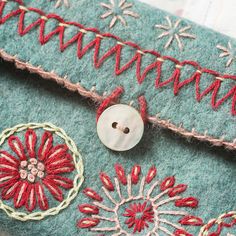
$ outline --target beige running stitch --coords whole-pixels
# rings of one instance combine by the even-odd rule
[[[73,140],[69,137],[67,135],[63,129],[57,127],[52,124],[48,123],[29,123],[27,124],[20,124],[15,126],[11,128],[5,129],[0,136],[0,147],[5,141],[5,140],[15,133],[23,131],[29,129],[36,129],[41,128],[47,131],[52,132],[64,140],[69,149],[72,153],[74,163],[77,173],[74,179],[73,184],[73,188],[69,192],[67,198],[65,199],[56,207],[51,208],[43,212],[35,212],[28,214],[24,212],[20,212],[6,205],[0,200],[0,209],[6,212],[8,216],[21,221],[36,220],[41,220],[48,216],[56,215],[62,210],[69,206],[72,200],[76,197],[81,186],[84,180],[84,176],[83,175],[84,169],[81,155],[77,149],[76,145]]]

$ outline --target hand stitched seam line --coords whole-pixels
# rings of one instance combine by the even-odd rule
[[[89,98],[94,101],[101,103],[106,97],[100,95],[92,89],[90,91],[83,87],[79,83],[75,84],[66,79],[59,76],[53,72],[48,72],[44,71],[41,67],[36,67],[26,62],[20,61],[16,56],[12,56],[8,54],[2,50],[0,50],[0,56],[3,60],[14,63],[17,69],[27,70],[31,73],[35,73],[40,75],[44,79],[49,79],[54,81],[58,84],[73,92],[78,92],[82,96]],[[224,137],[218,138],[207,135],[207,131],[203,134],[196,132],[194,128],[190,131],[185,129],[181,126],[178,127],[169,120],[160,119],[158,116],[152,116],[148,115],[146,118],[148,122],[149,122],[163,128],[168,129],[188,139],[194,138],[200,141],[208,142],[215,146],[222,146],[228,149],[232,150],[236,149],[236,139],[231,142],[224,140]]]
[[[47,43],[54,35],[59,35],[60,47],[62,53],[67,47],[76,42],[78,45],[77,55],[80,60],[89,50],[94,48],[94,55],[93,59],[95,68],[100,68],[106,59],[111,56],[115,55],[116,59],[115,68],[115,74],[118,76],[136,64],[136,75],[138,83],[141,84],[149,73],[154,70],[156,71],[155,87],[160,88],[173,83],[174,90],[173,88],[174,95],[178,94],[180,89],[186,85],[195,82],[195,89],[196,99],[199,103],[203,97],[211,93],[211,105],[213,109],[215,109],[222,105],[225,101],[232,97],[231,114],[236,116],[236,110],[235,106],[236,102],[236,85],[231,87],[229,91],[222,97],[218,98],[221,85],[225,80],[236,80],[236,76],[232,75],[223,75],[216,71],[201,67],[197,62],[187,60],[182,62],[179,61],[173,57],[160,55],[157,51],[141,49],[138,45],[132,42],[126,42],[117,36],[110,33],[101,33],[97,28],[87,28],[80,24],[75,22],[67,22],[59,16],[55,14],[50,14],[46,15],[44,12],[37,8],[25,7],[22,0],[15,0],[13,1],[19,3],[19,8],[13,11],[0,19],[0,24],[3,24],[12,17],[19,16],[19,22],[18,33],[22,36],[28,33],[34,27],[39,26],[40,30],[40,35],[39,40],[42,45]],[[165,81],[161,81],[162,67],[164,61],[170,61],[177,65],[171,77]],[[122,49],[127,46],[132,48],[137,51],[127,64],[120,66]],[[111,39],[111,38],[116,40],[117,44],[107,51],[104,55],[99,58],[100,47],[101,43],[105,38]],[[65,28],[71,25],[79,28],[79,33],[77,34],[64,44],[64,36]],[[197,69],[192,76],[184,81],[180,81],[181,73],[181,69],[187,65]],[[25,28],[24,27],[24,17],[29,11],[40,14],[40,18]],[[215,77],[215,80],[206,88],[202,92],[200,89],[200,83],[203,73]],[[58,21],[58,27],[45,36],[44,34],[45,24],[50,18]],[[142,59],[145,54],[149,54],[156,58],[156,60],[145,68],[143,72],[141,71]],[[87,32],[91,32],[95,33],[95,38],[88,44],[84,47],[82,46],[83,38]],[[8,1],[6,0],[0,0],[0,14],[2,15],[4,8]]]

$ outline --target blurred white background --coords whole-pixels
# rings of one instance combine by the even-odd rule
[[[228,35],[232,37],[236,38],[236,0],[140,0],[142,1],[172,13],[179,16],[189,19],[198,23],[204,26],[209,27],[215,30]]]

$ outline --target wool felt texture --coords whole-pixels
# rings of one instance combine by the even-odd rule
[[[34,28],[22,37],[17,33],[18,20],[19,16],[10,19],[1,26],[1,34],[0,47],[7,53],[16,57],[21,61],[29,63],[34,66],[39,66],[48,72],[53,71],[61,77],[65,77],[74,84],[79,83],[88,90],[95,86],[98,94],[109,93],[118,86],[124,86],[125,92],[122,97],[124,103],[129,103],[132,99],[136,102],[139,95],[145,95],[148,103],[149,114],[156,115],[165,120],[170,120],[174,125],[182,127],[189,131],[193,129],[200,134],[206,134],[226,141],[233,142],[235,135],[234,129],[235,117],[230,114],[231,106],[236,107],[232,102],[233,93],[215,112],[211,106],[211,100],[214,95],[213,91],[203,97],[200,103],[196,102],[195,93],[195,83],[186,84],[179,92],[177,97],[173,95],[173,81],[162,88],[155,88],[155,81],[156,75],[152,70],[147,76],[140,86],[137,81],[136,74],[136,66],[133,66],[118,76],[114,76],[115,56],[108,58],[98,70],[93,67],[93,49],[87,53],[78,61],[76,43],[70,46],[62,53],[59,49],[59,40],[58,35],[54,36],[45,44],[41,46],[38,39],[39,35],[39,27]],[[234,45],[235,40],[199,26],[185,19],[180,22],[181,27],[191,26],[189,33],[195,35],[197,39],[180,38],[185,47],[181,53],[175,40],[167,50],[163,48],[169,38],[157,39],[163,30],[155,28],[156,24],[167,25],[165,16],[170,16],[172,23],[176,22],[178,18],[160,10],[151,7],[137,1],[130,1],[133,5],[132,10],[138,14],[140,18],[126,17],[127,28],[118,23],[110,30],[109,26],[110,18],[104,20],[99,18],[104,12],[104,8],[100,6],[101,1],[95,1],[72,1],[69,9],[63,7],[55,9],[52,2],[38,1],[25,1],[26,6],[35,7],[47,13],[55,13],[68,21],[78,22],[87,27],[97,28],[102,32],[110,32],[127,41],[135,42],[142,48],[156,51],[163,55],[172,56],[180,61],[191,60],[199,63],[202,67],[217,71],[220,73],[233,75],[236,67],[234,63],[226,68],[227,57],[219,58],[220,52],[216,45],[227,45],[229,41]],[[165,61],[163,67],[161,81],[165,81],[172,76],[176,68],[174,63]],[[216,100],[222,98],[232,88],[234,81],[225,79],[219,90]],[[122,48],[121,65],[126,64],[135,54],[135,50],[128,46]],[[181,70],[180,81],[186,80],[194,74],[196,69],[189,65],[185,65]],[[204,91],[216,78],[204,72],[200,84],[200,91]],[[100,51],[101,56],[117,43],[117,40],[108,39],[102,41]],[[40,17],[35,13],[30,11],[25,14],[24,22],[26,27]],[[45,24],[45,35],[58,27],[58,21],[51,19]],[[71,38],[78,32],[73,25],[65,30],[64,38],[65,42]],[[3,15],[14,9],[18,8],[20,4],[13,2],[8,2],[4,9]],[[142,59],[141,70],[154,61],[153,56],[146,55]],[[94,40],[94,33],[88,32],[83,39],[83,46]]]
[[[90,187],[99,192],[101,183],[98,177],[100,172],[105,170],[112,178],[115,174],[113,167],[114,163],[121,163],[128,173],[134,164],[139,164],[142,168],[142,172],[146,173],[153,164],[157,167],[159,178],[175,175],[177,183],[183,183],[189,185],[185,196],[196,196],[199,200],[199,207],[189,211],[194,215],[200,216],[206,222],[211,219],[217,217],[223,212],[230,211],[235,208],[235,195],[236,187],[234,183],[236,174],[235,170],[236,164],[235,153],[220,148],[216,148],[197,142],[189,142],[167,130],[158,129],[157,127],[147,126],[142,142],[135,149],[122,153],[112,152],[104,147],[96,135],[96,125],[93,103],[69,92],[52,82],[45,82],[38,77],[15,69],[12,65],[2,62],[0,67],[1,73],[1,122],[0,126],[1,130],[19,123],[36,121],[41,122],[50,122],[64,129],[74,141],[81,151],[85,168],[85,181],[81,188]],[[0,232],[6,232],[12,236],[43,235],[98,235],[85,229],[77,229],[76,224],[82,215],[77,208],[78,204],[90,202],[81,191],[71,205],[56,216],[52,216],[38,222],[31,221],[22,222],[9,218],[4,212],[0,210]],[[190,227],[190,232],[194,235],[198,235],[200,228]],[[176,209],[173,205],[167,207],[168,211]],[[224,232],[235,233],[230,229],[226,228]]]
[[[0,131],[20,123],[35,122],[39,123],[50,122],[63,129],[75,142],[82,155],[85,168],[85,180],[81,188],[90,187],[100,193],[102,185],[98,175],[103,171],[113,178],[115,175],[114,164],[119,163],[123,166],[126,172],[130,172],[132,167],[136,164],[140,165],[143,173],[147,173],[152,164],[156,166],[158,178],[175,175],[177,183],[188,184],[188,190],[182,195],[195,197],[200,201],[197,209],[185,209],[191,214],[201,217],[205,223],[221,214],[235,209],[235,193],[236,187],[234,183],[236,174],[235,167],[236,163],[235,151],[230,151],[193,140],[189,141],[174,134],[170,131],[147,125],[144,136],[140,144],[132,150],[122,153],[113,152],[105,148],[99,140],[96,134],[96,115],[94,110],[98,107],[93,102],[67,90],[50,81],[44,81],[41,77],[17,70],[9,63],[1,61],[0,68],[0,95],[1,118]],[[95,69],[92,62],[92,52],[88,53],[79,61],[76,55],[76,45],[69,46],[62,54],[59,49],[58,37],[53,37],[47,44],[41,45],[38,40],[38,29],[33,29],[22,37],[18,35],[17,30],[18,17],[13,18],[0,26],[0,48],[9,54],[35,66],[40,66],[46,71],[54,71],[63,78],[66,74],[69,81],[79,83],[89,90],[96,84],[96,90],[101,94],[106,90],[109,94],[118,86],[122,85],[125,91],[121,98],[121,102],[127,103],[134,99],[134,105],[138,110],[137,97],[144,94],[148,103],[148,112],[153,115],[158,112],[163,119],[170,119],[178,126],[181,122],[185,128],[190,130],[194,127],[198,132],[203,133],[207,130],[209,134],[219,138],[224,134],[226,140],[231,141],[235,138],[235,117],[230,114],[230,101],[225,102],[217,111],[213,111],[210,105],[210,96],[206,97],[198,104],[194,96],[194,85],[190,84],[182,89],[178,96],[172,95],[172,86],[156,89],[151,73],[140,86],[137,82],[134,67],[117,77],[113,74],[114,58],[108,59],[101,68]],[[229,39],[233,45],[234,40],[185,20],[180,24],[192,26],[191,32],[197,36],[195,40],[183,39],[184,49],[181,53],[176,43],[167,50],[163,50],[166,40],[157,40],[160,31],[155,28],[155,24],[165,24],[165,17],[168,13],[155,9],[136,1],[131,1],[134,5],[132,9],[141,16],[137,19],[127,17],[128,27],[123,27],[118,23],[111,29],[107,28],[111,19],[100,20],[100,15],[104,14],[104,9],[99,5],[100,1],[71,1],[71,8],[64,8],[54,9],[53,2],[37,1],[25,1],[25,5],[39,8],[48,13],[54,12],[66,19],[76,21],[88,26],[99,28],[103,32],[109,31],[126,40],[134,41],[146,49],[154,49],[165,55],[170,55],[181,60],[194,60],[199,62],[202,66],[216,70],[222,73],[233,74],[235,67],[234,62],[230,67],[225,68],[227,58],[219,58],[219,51],[216,47],[217,44],[227,45]],[[0,210],[0,231],[12,236],[43,235],[98,235],[98,233],[76,227],[77,221],[86,216],[77,210],[78,204],[89,203],[88,198],[80,191],[75,200],[64,210],[58,214],[37,222],[32,221],[22,222],[9,218],[4,212]],[[222,231],[222,235],[236,234],[236,227],[225,227]],[[121,61],[129,60],[133,55],[133,51],[126,48]],[[39,16],[29,12],[25,20],[26,26]],[[187,226],[187,230],[194,236],[200,232],[200,227],[193,227]],[[53,30],[58,22],[48,22],[46,31]],[[172,204],[167,204],[165,210],[181,210]],[[105,51],[115,43],[108,40],[103,47]],[[120,218],[121,225],[132,234],[132,229],[127,229],[124,218]],[[170,65],[166,65],[167,69],[163,70],[163,77],[168,76]],[[74,29],[69,28],[67,38],[70,39],[74,33]],[[17,7],[17,3],[11,2],[7,9]],[[89,32],[86,36],[89,43],[93,36]],[[209,81],[208,77],[202,81],[205,86]],[[175,217],[169,219],[174,223],[178,223]],[[104,227],[108,227],[112,224],[102,222]],[[188,77],[189,71],[184,71],[184,76]],[[111,204],[106,198],[106,204],[112,208]],[[147,228],[138,235],[145,235]],[[167,226],[168,230],[173,231],[172,226]],[[104,235],[113,235],[110,231]],[[178,19],[171,15],[173,21]],[[103,214],[109,218],[108,213]],[[222,94],[228,89],[223,89]],[[7,204],[11,205],[10,200]]]

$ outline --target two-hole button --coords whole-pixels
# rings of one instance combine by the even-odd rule
[[[97,132],[99,137],[101,141],[104,145],[112,150],[117,151],[126,151],[131,149],[138,144],[141,139],[143,135],[144,129],[144,123],[138,111],[132,107],[127,105],[122,104],[118,104],[112,106],[108,108],[103,112],[99,118],[97,125]]]

